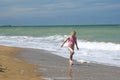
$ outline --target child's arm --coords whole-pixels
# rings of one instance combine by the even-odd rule
[[[77,42],[77,39],[76,42],[75,42],[77,50],[79,50]]]
[[[69,38],[67,38],[63,43],[61,46],[62,48],[63,46]]]

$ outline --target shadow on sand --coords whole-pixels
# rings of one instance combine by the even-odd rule
[[[6,68],[1,65],[0,66],[0,72],[5,72]]]

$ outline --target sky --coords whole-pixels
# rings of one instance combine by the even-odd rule
[[[120,0],[0,0],[0,25],[86,25],[103,24],[120,24]]]

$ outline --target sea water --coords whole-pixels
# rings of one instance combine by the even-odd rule
[[[67,42],[62,49],[61,47],[60,47],[63,41],[68,37],[69,37],[71,31],[76,31],[77,33],[77,38],[78,42],[79,50],[75,49],[75,53],[74,58],[77,62],[78,61],[95,62],[96,63],[110,65],[115,66],[119,66],[120,68],[120,25],[82,25],[61,25],[57,26],[8,26],[10,27],[5,26],[1,26],[0,29],[0,45],[12,46],[17,47],[27,48],[42,49],[50,51],[53,55],[54,54],[67,58],[69,58],[69,52],[67,48]]]

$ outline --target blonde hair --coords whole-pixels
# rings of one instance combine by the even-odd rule
[[[71,34],[72,35],[76,36],[74,35],[76,35],[76,31],[72,31]]]

